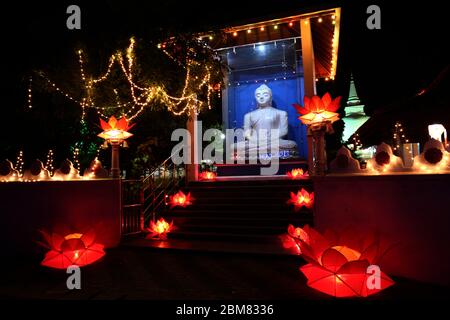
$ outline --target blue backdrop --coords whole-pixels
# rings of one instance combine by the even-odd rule
[[[254,93],[257,87],[264,83],[271,88],[273,97],[273,107],[288,112],[288,123],[289,127],[288,134],[288,139],[296,141],[298,148],[299,155],[302,159],[307,157],[306,127],[301,124],[296,111],[292,104],[297,103],[302,104],[304,93],[304,81],[303,77],[298,76],[293,78],[289,78],[285,80],[276,80],[255,83],[255,82],[248,83],[244,82],[232,87],[228,87],[228,128],[243,128],[244,115],[249,112],[257,109],[256,101],[254,97]]]

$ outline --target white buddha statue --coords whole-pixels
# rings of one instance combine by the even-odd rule
[[[280,152],[289,151],[289,154],[296,153],[297,149],[297,145],[295,141],[282,139],[288,134],[288,119],[287,112],[277,109],[272,106],[272,91],[267,85],[263,84],[255,90],[255,99],[259,108],[244,115],[244,134],[245,140],[232,145],[232,150],[237,150],[238,154],[246,154],[243,152],[257,152],[261,147],[266,147],[261,145],[262,141],[267,141],[268,145],[273,146],[278,144]],[[269,146],[268,152],[273,152]]]

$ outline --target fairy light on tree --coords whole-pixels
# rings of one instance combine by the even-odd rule
[[[28,108],[31,109],[32,109],[32,78],[30,75],[29,79],[28,92],[28,98],[27,100],[28,104]]]
[[[352,137],[352,144],[347,146],[351,148],[348,148],[353,151],[361,150],[362,148],[362,144],[358,133],[355,133]]]
[[[181,115],[189,113],[194,109],[199,110],[204,107],[211,108],[211,94],[215,91],[212,83],[212,76],[211,63],[201,63],[193,58],[196,54],[194,48],[187,48],[185,62],[186,75],[181,96],[170,95],[163,85],[149,84],[148,80],[141,76],[135,80],[137,74],[142,75],[136,69],[137,63],[135,51],[137,41],[131,37],[129,46],[123,51],[119,51],[110,57],[107,69],[100,78],[95,78],[88,74],[84,57],[86,56],[82,50],[77,50],[83,95],[75,99],[75,95],[67,92],[50,80],[48,76],[43,73],[39,73],[47,82],[51,89],[61,94],[75,103],[79,104],[82,111],[81,122],[82,124],[89,109],[94,109],[98,115],[105,119],[117,114],[117,110],[121,109],[120,113],[130,120],[135,118],[154,102],[164,105],[173,115]],[[114,78],[110,77],[115,69],[119,70],[128,86],[127,93],[130,97],[130,101],[121,103],[119,98],[124,96],[118,89],[114,90],[116,103],[108,102],[103,106],[97,104],[100,93],[106,92],[103,87],[99,87],[100,83],[107,80],[116,81],[116,71]],[[166,43],[161,46],[168,55]],[[199,96],[205,97],[206,102],[198,99]],[[171,56],[174,60],[179,61],[175,57]],[[195,70],[195,76],[191,75]]]
[[[409,143],[409,140],[407,139],[406,138],[404,129],[402,125],[399,121],[397,121],[394,126],[393,135],[393,150],[397,155],[401,155],[402,151],[402,145],[405,143]]]
[[[79,148],[75,147],[73,150],[73,163],[75,168],[78,172],[79,175],[81,171],[81,168],[79,160]]]
[[[52,176],[53,178],[54,172],[54,157],[53,150],[50,149],[47,154],[46,161],[44,168],[49,171],[50,176]]]
[[[23,151],[21,150],[18,155],[16,161],[14,168],[16,170],[19,172],[19,176],[22,177],[24,173],[24,170]]]

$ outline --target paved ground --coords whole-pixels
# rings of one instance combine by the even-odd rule
[[[145,248],[136,248],[122,247],[108,251],[106,256],[100,261],[82,269],[82,290],[67,291],[65,284],[67,277],[64,270],[53,270],[38,266],[40,261],[2,263],[0,283],[0,299],[10,298],[31,299],[172,299],[186,300],[199,299],[203,300],[218,299],[297,299],[314,300],[330,298],[307,287],[305,279],[297,268],[303,263],[299,257],[291,256],[277,256],[183,251]],[[396,278],[397,284],[381,293],[369,298],[374,300],[421,299],[450,299],[446,288],[426,285]]]

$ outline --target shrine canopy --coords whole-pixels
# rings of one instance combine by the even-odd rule
[[[326,81],[334,79],[336,74],[338,59],[341,8],[331,8],[325,10],[308,12],[304,12],[300,14],[261,21],[254,21],[250,23],[237,26],[230,26],[222,29],[220,35],[216,32],[208,32],[199,35],[199,38],[208,42],[210,46],[218,51],[218,52],[229,49],[236,51],[239,47],[249,45],[256,47],[261,44],[270,43],[274,44],[279,41],[291,39],[297,39],[298,44],[297,48],[299,56],[302,57],[301,32],[301,22],[310,26],[313,46],[315,79],[319,80],[322,79]]]
[[[255,90],[262,84],[266,84],[273,91],[273,107],[286,112],[288,116],[288,133],[285,139],[296,142],[297,150],[288,156],[306,159],[308,150],[306,136],[306,127],[298,121],[298,117],[292,103],[298,103],[302,104],[304,96],[314,94],[317,81],[333,81],[336,74],[339,43],[340,8],[332,8],[325,10],[298,14],[240,25],[227,27],[218,32],[206,33],[199,35],[199,39],[205,42],[218,53],[223,64],[222,113],[223,127],[232,129],[243,128],[244,115],[258,108],[254,96]]]

